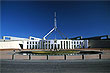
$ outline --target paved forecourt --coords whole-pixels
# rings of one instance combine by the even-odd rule
[[[8,60],[4,59],[3,61],[3,58],[0,62],[1,66],[0,67],[1,73],[110,73],[110,59],[106,60],[97,60],[99,59],[95,60],[97,59],[89,60]]]

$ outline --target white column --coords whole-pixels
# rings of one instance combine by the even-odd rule
[[[37,42],[37,49],[39,49],[38,46],[39,46],[39,42]]]
[[[70,48],[69,44],[69,40],[68,43],[68,49],[70,49],[69,46]]]
[[[42,42],[42,50],[43,48],[43,40]]]
[[[74,45],[75,45],[73,40],[73,48],[74,50]]]
[[[42,40],[40,44],[41,44],[41,50],[42,48]]]
[[[60,44],[59,49],[61,49],[61,40],[60,42],[59,46]]]
[[[39,40],[39,45],[38,49],[40,49],[40,42]]]
[[[72,49],[72,41],[70,41],[70,49]]]
[[[34,44],[34,50],[35,48],[35,42]]]
[[[59,49],[58,46],[58,44],[56,44],[57,49]]]
[[[64,50],[64,41],[62,41],[62,47]]]
[[[50,50],[51,48],[51,43],[50,45]]]
[[[40,41],[40,47],[42,50],[42,43],[41,45],[42,41]]]
[[[53,43],[53,49],[56,49],[54,48],[55,44],[56,43]]]
[[[40,50],[41,48],[41,40],[40,42]]]
[[[40,47],[42,50],[42,40],[40,43],[41,47]]]
[[[62,47],[64,50],[64,41],[62,41]]]

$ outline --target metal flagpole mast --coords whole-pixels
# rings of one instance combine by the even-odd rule
[[[56,31],[57,26],[56,23],[56,12],[54,12],[54,21],[55,33]],[[55,40],[56,38],[56,32],[55,34]]]
[[[54,12],[54,20],[55,32],[57,27],[56,24],[56,12]]]
[[[46,37],[50,34],[55,30],[56,33],[56,27],[57,29],[56,22],[56,12],[54,12],[54,28],[49,31],[43,38],[43,40],[46,40]],[[55,34],[55,38],[56,40],[56,36]]]

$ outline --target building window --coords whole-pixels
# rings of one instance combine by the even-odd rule
[[[81,44],[82,44],[81,40],[80,43]]]
[[[64,50],[65,48],[65,40],[64,42]]]
[[[76,45],[74,45],[74,48],[76,48]]]
[[[54,49],[57,49],[57,47],[55,43],[54,45]]]
[[[75,44],[76,44],[75,40],[74,43]]]
[[[68,41],[66,41],[66,49],[68,49]]]
[[[60,44],[58,44],[58,49],[60,49]]]
[[[34,45],[34,42],[33,43]]]
[[[57,40],[55,40],[54,43],[57,43]]]
[[[78,40],[77,43],[78,45]]]
[[[31,45],[31,42],[30,43]]]
[[[26,43],[29,44],[29,42]]]
[[[51,49],[53,49],[53,44],[51,44]]]
[[[49,45],[49,50],[50,48],[50,43]]]
[[[46,50],[47,48],[47,43],[46,45]]]
[[[36,43],[37,45],[37,42]]]
[[[35,49],[37,49],[37,45],[35,45]]]
[[[61,42],[61,50],[62,48],[62,40]]]
[[[34,44],[32,48],[33,50],[34,48]]]
[[[30,48],[31,50],[31,46],[30,44]]]
[[[27,48],[28,50],[28,46],[27,44]]]
[[[69,42],[69,50],[70,48],[70,40]]]

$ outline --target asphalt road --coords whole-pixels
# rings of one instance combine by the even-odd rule
[[[110,60],[65,60],[67,61],[63,60],[1,60],[0,63],[1,66],[0,67],[1,67],[0,70],[1,73],[110,73]]]

